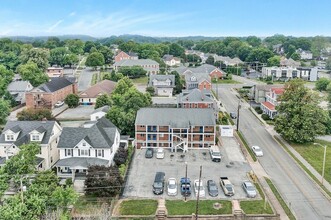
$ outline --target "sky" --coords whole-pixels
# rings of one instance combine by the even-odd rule
[[[263,37],[279,34],[298,36],[314,36],[318,35],[331,36],[331,0],[124,0],[0,0],[0,36],[50,36],[83,34],[98,37],[106,37],[114,35],[131,34],[160,37],[168,36],[172,37],[189,36],[248,36],[252,35]]]

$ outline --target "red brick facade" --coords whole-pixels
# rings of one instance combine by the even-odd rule
[[[118,62],[118,61],[130,59],[130,56],[126,53],[122,51],[116,55],[114,60],[116,61],[114,62]]]
[[[198,89],[202,91],[202,90],[207,89],[207,90],[211,90],[212,85],[209,81],[206,80],[202,81],[200,84],[199,82]]]
[[[209,76],[210,74],[211,79],[217,79],[215,78],[219,79],[222,79],[223,75],[224,75],[222,71],[216,68],[216,69],[211,72],[210,72]]]

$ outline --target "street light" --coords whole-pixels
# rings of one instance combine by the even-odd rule
[[[325,166],[326,157],[326,153],[327,145],[325,145],[323,146],[322,144],[318,143],[314,143],[314,145],[318,145],[324,148],[323,164],[322,171],[322,176],[321,183],[323,187],[324,183],[323,185],[324,180]]]
[[[237,131],[239,131],[239,114],[240,112],[239,111],[241,107],[240,100],[240,98],[238,102],[237,116]]]

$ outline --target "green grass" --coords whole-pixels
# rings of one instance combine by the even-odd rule
[[[273,184],[271,180],[265,177],[265,179],[267,182],[269,186],[279,202],[282,207],[286,213],[290,220],[294,220],[296,219],[295,217],[283,199],[276,188]]]
[[[247,214],[273,214],[273,212],[269,203],[267,201],[266,205],[266,209],[264,209],[265,201],[263,200],[252,200],[248,201],[241,201],[240,204],[241,209]]]
[[[231,201],[217,200],[200,200],[199,203],[199,215],[212,215],[231,214],[232,212],[232,205]],[[191,214],[196,212],[196,201],[192,200],[185,202],[181,200],[166,200],[166,206],[168,211],[168,215],[191,215]],[[218,210],[213,208],[213,204],[217,202],[222,205],[222,208],[218,209]]]
[[[94,73],[91,80],[91,85],[95,85],[98,81],[98,76],[99,74],[98,73]]]
[[[130,80],[135,84],[146,84],[147,86],[148,82],[148,76],[143,76],[145,77],[141,77],[132,79]]]
[[[120,205],[120,214],[123,215],[154,215],[156,211],[158,203],[157,200],[151,200],[145,199],[147,200],[129,200],[123,201]]]
[[[231,125],[235,125],[234,124],[233,120],[232,120],[227,112],[224,112],[224,113],[226,116]]]
[[[213,84],[241,84],[243,83],[230,79],[232,80],[227,79],[219,80],[216,81],[214,78],[212,81]]]
[[[237,131],[238,135],[246,148],[247,152],[248,151],[252,158],[254,162],[258,160],[257,159],[253,152],[249,146],[246,140],[243,135],[240,131]]]
[[[102,81],[105,75],[110,75],[110,72],[109,72],[104,71],[100,72],[100,78]]]
[[[95,211],[96,209],[100,209],[103,203],[106,203],[111,204],[111,199],[98,198],[93,196],[81,196],[77,201],[74,206],[74,208],[75,212],[80,213],[87,213]]]

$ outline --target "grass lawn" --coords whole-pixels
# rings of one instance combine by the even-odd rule
[[[222,79],[224,80],[219,80],[215,81],[217,80],[212,80],[212,83],[215,84],[240,84],[242,83],[237,81],[230,79],[232,80],[226,79]]]
[[[157,200],[125,200],[127,201],[123,201],[120,205],[120,214],[123,215],[154,215],[156,211],[158,203]]]
[[[91,84],[92,86],[96,84],[98,81],[98,76],[99,74],[98,73],[94,73],[91,80]]]
[[[232,206],[231,201],[215,200],[200,200],[199,203],[199,214],[202,215],[214,215],[227,214],[231,214],[232,212]],[[168,215],[190,215],[196,211],[196,201],[192,200],[185,202],[182,200],[167,200],[166,202],[166,206],[168,211]],[[213,204],[217,202],[222,205],[222,208],[218,209],[218,210],[213,208]]]
[[[148,76],[145,76],[143,77],[131,79],[132,82],[136,84],[143,84],[147,85],[148,81]]]
[[[291,143],[291,146],[309,163],[314,167],[316,171],[320,173],[322,175],[323,158],[324,154],[324,147],[322,147],[318,145],[313,145],[313,143],[301,144],[295,144]],[[327,145],[326,159],[325,166],[325,180],[327,180],[330,184],[331,182],[331,143],[326,141],[318,140],[316,140],[316,142],[321,144],[322,146]]]
[[[74,206],[74,211],[78,213],[92,213],[96,212],[101,209],[103,203],[111,204],[111,200],[109,199],[99,198],[91,196],[80,196]]]
[[[241,131],[236,132],[238,133],[238,135],[246,148],[247,152],[248,151],[252,158],[254,162],[258,160],[257,159],[255,155],[250,147],[247,142],[245,138],[241,132]]]
[[[268,202],[267,201],[266,208],[267,209],[264,209],[265,201],[263,200],[253,200],[249,201],[241,201],[240,204],[242,210],[247,214],[273,214],[273,212]]]

